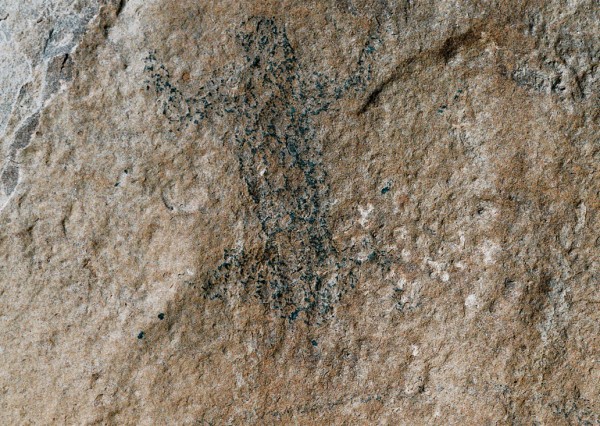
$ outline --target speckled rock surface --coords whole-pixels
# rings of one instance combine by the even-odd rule
[[[283,1],[102,0],[4,0],[0,5],[0,418],[3,424],[208,424],[600,425],[600,265],[599,6],[596,1],[440,1],[380,0]]]

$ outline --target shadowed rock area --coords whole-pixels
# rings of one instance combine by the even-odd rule
[[[6,0],[0,6],[0,418],[4,424],[197,424],[600,425],[600,125],[600,13],[596,1],[417,2],[406,0],[257,1],[129,0]]]

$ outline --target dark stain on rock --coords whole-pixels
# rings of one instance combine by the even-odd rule
[[[451,36],[446,39],[439,51],[440,56],[441,56],[446,64],[458,53],[458,50],[464,47],[469,47],[476,43],[479,39],[478,32],[480,28],[470,28],[465,32],[461,34]]]
[[[1,178],[4,189],[6,195],[12,194],[16,187],[18,183],[19,175],[19,170],[17,166],[9,162],[6,166],[2,174]]]
[[[33,133],[37,127],[39,123],[39,113],[37,113],[26,119],[19,129],[15,133],[13,142],[11,146],[13,152],[18,149],[22,149],[28,146]]]

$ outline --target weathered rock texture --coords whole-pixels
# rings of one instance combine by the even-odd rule
[[[599,2],[592,0],[570,1],[234,0],[5,0],[0,3],[0,184],[0,417],[2,424],[339,424],[600,425],[600,269]]]

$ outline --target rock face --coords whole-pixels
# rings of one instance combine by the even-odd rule
[[[0,5],[0,415],[3,424],[345,424],[600,425],[600,12],[596,0],[465,2],[392,0],[209,0],[4,0]]]

